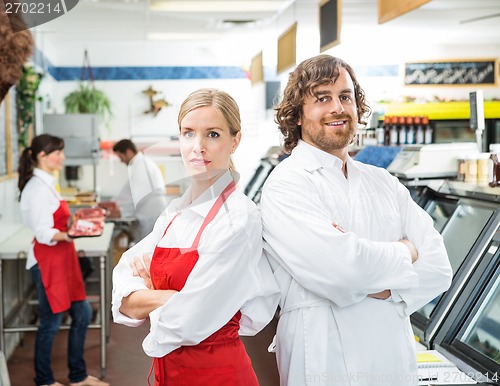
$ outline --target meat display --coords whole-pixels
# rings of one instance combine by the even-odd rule
[[[117,202],[109,201],[102,201],[97,205],[101,208],[105,209],[107,218],[118,218],[121,216],[120,211],[116,203]]]
[[[81,208],[76,211],[74,216],[74,220],[69,231],[68,230],[68,235],[73,238],[82,237],[94,237],[99,236],[102,234],[104,223],[106,210],[102,208]]]
[[[94,208],[82,208],[78,209],[75,213],[75,218],[78,219],[83,219],[90,220],[88,219],[99,221],[104,221],[106,214],[106,210],[103,208],[98,207]]]

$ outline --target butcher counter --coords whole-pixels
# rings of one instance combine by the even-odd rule
[[[6,333],[37,331],[36,323],[19,323],[16,314],[20,314],[25,311],[31,301],[29,297],[24,295],[25,287],[24,283],[25,276],[23,271],[26,257],[33,238],[33,233],[27,228],[19,224],[2,224],[2,234],[7,236],[0,240],[0,288],[1,292],[0,301],[0,351],[5,351]],[[102,235],[98,237],[91,237],[75,239],[75,247],[80,257],[86,257],[98,262],[99,271],[98,275],[99,290],[97,296],[89,295],[89,301],[98,301],[98,315],[88,328],[100,329],[101,376],[106,377],[106,345],[109,334],[109,329],[111,310],[111,278],[113,249],[112,240],[114,223],[105,223]],[[3,265],[8,260],[20,260],[24,260],[19,265],[17,281],[18,292],[15,305],[7,311],[5,305],[4,278]],[[69,328],[64,325],[60,328]]]

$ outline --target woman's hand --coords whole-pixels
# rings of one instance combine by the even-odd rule
[[[142,278],[149,289],[154,289],[153,285],[151,280],[150,273],[151,258],[149,254],[144,254],[141,260],[137,255],[131,263],[130,262],[130,266],[133,272],[133,276],[137,276]]]
[[[143,279],[148,289],[139,290],[131,293],[130,295],[122,299],[122,304],[120,308],[120,312],[131,318],[140,320],[148,317],[150,312],[151,312],[167,303],[171,296],[178,292],[174,290],[155,290],[152,283],[150,275],[151,256],[148,254],[144,254],[142,258],[136,256],[130,264],[133,272],[133,276],[140,277]]]

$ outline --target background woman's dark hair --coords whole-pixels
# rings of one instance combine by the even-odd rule
[[[19,178],[18,181],[18,187],[21,193],[29,179],[33,176],[33,171],[37,164],[37,155],[43,151],[45,154],[49,154],[55,151],[64,149],[64,143],[63,139],[58,137],[47,134],[42,134],[35,137],[32,142],[30,147],[24,149],[20,157],[18,171]]]
[[[276,109],[275,121],[278,125],[280,130],[284,136],[284,144],[285,150],[289,153],[293,150],[301,137],[301,128],[297,123],[301,117],[302,111],[302,105],[306,95],[313,93],[317,86],[336,82],[339,76],[339,72],[340,68],[345,68],[349,74],[353,82],[358,116],[358,123],[365,124],[364,118],[370,114],[371,110],[366,101],[364,90],[359,85],[352,67],[339,58],[324,54],[306,60],[299,64],[295,70],[290,74],[287,86],[284,91],[283,99]]]

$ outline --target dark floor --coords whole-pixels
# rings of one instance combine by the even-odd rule
[[[113,386],[147,386],[147,377],[151,364],[151,358],[147,357],[142,350],[141,344],[148,331],[148,325],[146,324],[138,328],[131,328],[112,323],[107,348],[107,370],[105,380]],[[255,337],[244,337],[243,339],[261,386],[279,386],[279,381],[274,354],[268,353],[267,348],[272,340],[276,327],[276,321],[274,321]],[[26,333],[23,343],[19,346],[8,360],[8,369],[12,386],[32,386],[34,374],[32,363],[33,359],[34,333]],[[58,332],[56,339],[53,354],[53,370],[57,380],[66,385],[68,385],[66,361],[66,343],[68,330]],[[100,377],[101,373],[100,364],[100,330],[89,330],[86,343],[86,355],[87,367],[89,374]]]

